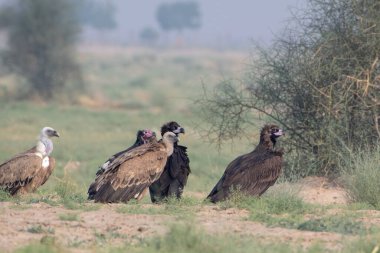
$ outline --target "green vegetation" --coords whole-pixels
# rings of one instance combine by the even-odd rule
[[[48,105],[41,105],[24,102],[0,102],[0,139],[0,161],[4,161],[13,155],[34,145],[36,137],[42,127],[48,125],[53,127],[61,133],[61,138],[55,139],[53,155],[57,163],[53,175],[41,189],[44,194],[54,192],[63,184],[56,178],[71,177],[82,195],[76,197],[85,199],[87,188],[93,179],[98,168],[109,156],[129,146],[134,142],[136,131],[143,128],[151,128],[158,133],[162,124],[171,120],[177,120],[186,130],[186,135],[181,138],[181,143],[189,147],[192,173],[185,191],[209,191],[226,166],[237,154],[251,150],[257,137],[244,141],[232,150],[230,145],[220,150],[208,143],[206,139],[198,134],[199,121],[192,109],[193,103],[191,99],[197,96],[201,87],[199,80],[203,79],[213,82],[219,78],[217,73],[224,73],[230,75],[239,68],[241,54],[232,52],[218,53],[207,51],[190,54],[173,51],[156,52],[147,50],[134,52],[127,49],[96,49],[85,50],[79,56],[86,82],[94,96],[81,95],[82,105],[63,106],[52,103]],[[11,75],[0,76],[0,86],[4,85],[11,93],[18,79]],[[146,85],[142,88],[133,84],[134,80],[140,80]],[[178,62],[178,58],[189,59]]]
[[[59,219],[63,221],[77,221],[79,220],[78,213],[63,213],[59,215]]]
[[[229,208],[234,207],[248,210],[250,213],[249,219],[255,221],[261,222],[271,227],[282,227],[302,230],[324,232],[332,232],[346,234],[363,235],[368,233],[372,233],[376,230],[367,227],[361,222],[356,220],[358,217],[356,213],[342,210],[339,215],[329,216],[324,213],[330,208],[308,204],[298,197],[295,192],[287,191],[283,189],[280,191],[271,191],[267,193],[260,198],[254,198],[245,196],[237,191],[233,192],[232,196],[226,201],[219,204],[221,208]]]
[[[79,68],[75,60],[74,53],[74,45],[78,39],[80,28],[79,20],[74,16],[76,4],[72,1],[62,0],[57,0],[53,6],[49,0],[37,0],[31,1],[19,0],[10,5],[0,10],[0,19],[7,20],[2,24],[7,29],[9,34],[8,41],[8,48],[2,55],[2,59],[4,63],[10,70],[25,78],[28,88],[24,89],[22,96],[37,97],[44,100],[51,100],[58,91],[61,97],[62,92],[69,81],[76,84],[75,89],[79,90],[81,86],[81,78]]]
[[[55,233],[54,228],[48,227],[46,228],[40,225],[33,225],[27,228],[27,232],[32,233],[44,233],[53,234]]]
[[[220,177],[227,164],[238,155],[250,151],[257,143],[259,127],[266,118],[255,119],[255,125],[239,143],[223,146],[220,150],[209,144],[201,134],[204,124],[199,119],[192,100],[198,96],[201,89],[200,80],[210,83],[218,82],[218,72],[230,77],[240,67],[242,55],[232,52],[197,51],[189,53],[168,50],[160,52],[110,48],[102,50],[90,49],[81,49],[78,59],[83,68],[84,78],[93,94],[80,95],[80,104],[75,105],[47,104],[34,104],[27,102],[10,102],[0,101],[0,160],[4,161],[11,156],[34,145],[36,135],[43,126],[49,125],[61,132],[61,138],[54,140],[54,155],[57,164],[52,177],[34,194],[12,198],[4,192],[0,192],[0,201],[14,201],[14,212],[24,212],[19,206],[42,202],[53,206],[57,205],[76,210],[65,214],[60,211],[58,216],[60,220],[81,222],[78,212],[93,210],[106,206],[87,201],[87,188],[94,178],[98,168],[109,156],[133,143],[137,129],[151,128],[157,132],[163,123],[170,120],[176,120],[187,129],[180,142],[189,147],[192,171],[182,200],[170,199],[160,205],[145,205],[151,201],[147,198],[141,203],[118,205],[117,212],[126,214],[168,215],[187,224],[196,222],[196,215],[200,210],[237,208],[249,210],[248,220],[261,222],[270,227],[281,227],[311,231],[325,231],[349,235],[371,235],[377,231],[362,221],[355,211],[377,205],[363,198],[357,198],[358,203],[342,208],[341,213],[334,216],[328,213],[337,206],[325,207],[307,204],[297,197],[295,191],[284,189],[270,190],[260,198],[246,198],[237,192],[227,201],[211,208],[203,199]],[[214,235],[204,232],[199,228],[174,223],[168,234],[152,238],[130,238],[117,229],[105,232],[93,231],[94,242],[99,252],[201,252],[327,252],[320,244],[306,250],[277,242],[262,242],[250,237],[237,238],[230,233]],[[350,174],[361,173],[368,176],[361,186],[372,189],[367,195],[376,195],[376,153],[370,153],[356,164],[347,160],[347,164],[353,164]],[[89,242],[75,237],[65,245],[41,242],[30,245],[16,252],[68,252],[59,247],[87,247]],[[0,86],[12,93],[18,78],[12,75],[2,75],[0,79]],[[27,230],[31,233],[51,234],[55,231],[42,226],[34,225]],[[372,250],[376,244],[365,245],[364,239],[352,247]],[[118,249],[110,245],[116,237],[127,244]],[[6,95],[0,87],[0,99]],[[365,171],[367,167],[373,169]]]
[[[10,201],[12,198],[12,196],[7,192],[1,189],[0,190],[0,202]]]
[[[373,207],[373,208],[380,209],[380,186],[378,182],[378,178],[380,177],[380,172],[379,168],[380,160],[380,147],[378,146],[376,150],[370,151],[364,150],[356,154],[351,156],[348,163],[350,166],[344,168],[345,174],[345,185],[353,202],[365,203]]]
[[[59,253],[68,252],[63,250],[62,250],[52,245],[48,245],[39,243],[34,243],[22,248],[15,251],[15,253]]]
[[[212,253],[237,252],[235,253],[246,252],[285,252],[297,252],[297,250],[293,249],[286,245],[281,243],[275,244],[267,244],[254,241],[247,237],[240,238],[236,237],[229,237],[221,235],[217,236],[208,234],[192,226],[178,224],[172,227],[167,235],[144,241],[140,244],[133,246],[129,245],[121,248],[115,248],[104,251],[107,252],[142,252],[146,253],[153,252],[171,253],[173,252],[192,253],[205,252]],[[298,252],[302,252],[300,248]]]
[[[186,196],[179,200],[175,198],[170,198],[165,202],[159,205],[147,206],[132,201],[127,204],[122,206],[117,209],[117,212],[123,213],[134,214],[142,214],[159,215],[157,214],[175,216],[184,220],[191,220],[194,216],[197,210],[201,208],[203,204],[203,200],[187,197]]]
[[[254,119],[259,112],[269,119],[276,121],[287,130],[290,138],[285,139],[286,147],[290,152],[285,156],[289,163],[284,175],[291,178],[312,175],[335,176],[340,173],[341,164],[344,164],[352,149],[355,153],[368,145],[373,149],[378,143],[380,137],[379,118],[380,106],[376,99],[380,96],[378,57],[380,50],[380,4],[378,0],[308,0],[306,6],[296,12],[293,20],[268,49],[258,46],[253,53],[252,64],[246,76],[242,77],[240,82],[226,78],[216,89],[206,89],[205,95],[200,101],[203,107],[204,119],[210,123],[209,129],[216,134],[218,141],[225,141],[229,138],[239,136],[252,126],[257,127]]]
[[[175,30],[173,31],[181,32],[186,29],[199,29],[201,25],[201,15],[199,6],[196,1],[186,1],[184,2],[179,1],[171,3],[163,3],[160,5],[158,7],[156,15],[157,20],[161,28],[166,31],[170,31]]]
[[[297,229],[302,230],[310,231],[325,232],[332,232],[344,234],[365,235],[368,230],[363,223],[354,220],[350,217],[337,216],[331,216],[320,218],[311,219],[304,222],[298,224]]]

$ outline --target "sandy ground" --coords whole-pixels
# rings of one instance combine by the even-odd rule
[[[123,204],[104,205],[99,209],[94,211],[70,210],[60,206],[51,206],[45,203],[27,204],[20,205],[15,203],[3,202],[0,206],[0,251],[11,252],[23,245],[50,237],[64,247],[68,247],[74,252],[89,252],[100,244],[107,243],[115,246],[127,243],[136,243],[142,239],[164,234],[168,229],[169,224],[176,221],[176,216],[162,215],[129,214],[117,212],[117,209],[123,206]],[[340,247],[342,241],[350,238],[350,236],[333,233],[321,232],[312,232],[274,227],[267,227],[263,224],[247,220],[249,211],[234,209],[222,209],[217,206],[210,205],[201,207],[194,217],[196,223],[207,232],[215,234],[224,233],[230,233],[251,236],[259,240],[269,240],[285,242],[293,242],[306,247],[316,242],[322,242],[332,249]],[[305,179],[298,184],[300,195],[307,202],[320,204],[347,203],[346,192],[336,184],[323,178],[314,177]],[[369,210],[365,215],[369,217],[362,221],[380,224],[379,212]],[[62,219],[62,215],[75,214],[77,219],[69,221]],[[155,205],[146,204],[141,208],[151,208]]]

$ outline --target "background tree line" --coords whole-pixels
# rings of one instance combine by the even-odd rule
[[[105,2],[85,0],[55,0],[53,5],[50,0],[16,0],[0,9],[0,28],[5,29],[8,35],[8,48],[1,55],[2,65],[12,72],[24,78],[29,87],[21,96],[36,97],[46,100],[51,100],[56,92],[61,96],[64,88],[70,81],[77,91],[84,88],[80,69],[75,57],[75,46],[79,38],[82,25],[90,25],[98,29],[108,29],[115,26],[112,6]]]
[[[44,100],[51,100],[57,93],[61,98],[64,92],[72,90],[76,93],[84,89],[80,68],[75,57],[75,48],[79,40],[82,26],[90,26],[96,29],[111,29],[117,25],[114,19],[115,8],[109,1],[75,0],[55,0],[53,5],[50,0],[14,0],[0,9],[0,29],[7,30],[8,48],[1,53],[2,67],[24,78],[28,88],[21,92],[20,97],[33,98],[38,97]],[[165,3],[159,6],[157,12],[157,20],[164,31],[176,30],[180,32],[186,29],[195,29],[200,27],[200,16],[198,3],[190,1],[181,2]],[[146,28],[140,34],[142,41],[149,45],[154,44],[158,37],[158,33],[153,28]]]

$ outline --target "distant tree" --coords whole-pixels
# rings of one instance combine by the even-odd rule
[[[156,42],[159,37],[159,33],[154,29],[150,27],[146,27],[141,31],[139,36],[141,41],[146,44],[148,45],[152,45],[156,43]]]
[[[81,84],[80,72],[74,56],[74,46],[77,41],[80,30],[80,24],[78,18],[75,14],[76,7],[75,0],[55,0],[54,4],[49,0],[15,0],[11,6],[4,7],[3,11],[0,12],[0,27],[6,28],[8,32],[8,49],[3,53],[2,57],[4,64],[10,68],[10,70],[24,77],[30,85],[30,95],[37,95],[45,99],[52,99],[54,92],[60,91],[67,83],[69,79],[74,80]]]
[[[172,30],[176,31],[181,32],[185,29],[199,29],[201,26],[201,15],[199,10],[199,6],[197,2],[190,1],[181,2],[167,3],[162,4],[158,7],[156,15],[157,20],[161,28],[166,31],[170,31]]]
[[[115,9],[111,2],[103,0],[102,1],[96,0],[98,1],[90,0],[76,0],[77,8],[77,14],[80,21],[83,25],[87,25],[99,30],[111,29],[116,27],[116,23],[114,19]]]

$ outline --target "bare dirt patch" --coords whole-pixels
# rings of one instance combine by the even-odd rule
[[[149,204],[139,205],[138,210],[143,209],[145,214],[123,213],[119,211],[125,204],[102,205],[96,210],[91,211],[79,210],[70,210],[62,206],[53,206],[44,203],[22,204],[3,202],[0,206],[0,251],[10,252],[22,246],[42,239],[47,236],[52,237],[56,243],[75,252],[89,252],[100,245],[105,244],[116,246],[128,243],[137,243],[146,238],[163,235],[168,231],[170,224],[178,222],[178,217],[174,215],[167,215],[163,209],[159,212],[149,214],[149,210],[161,207]],[[342,246],[342,242],[353,237],[336,233],[303,231],[276,227],[269,227],[258,222],[249,221],[249,211],[231,208],[223,209],[214,205],[200,205],[194,215],[185,221],[181,217],[181,221],[195,223],[207,233],[216,234],[229,234],[247,236],[257,240],[289,243],[293,243],[307,247],[315,243],[320,242],[332,249],[338,249]],[[344,204],[348,202],[344,189],[338,185],[321,178],[306,178],[295,186],[300,188],[299,194],[307,202],[322,204]],[[380,212],[374,211],[358,211],[363,222],[369,224],[380,225]],[[204,194],[188,193],[192,196],[198,196],[203,199]]]
[[[327,205],[336,204],[348,204],[349,202],[347,191],[336,182],[323,177],[308,177],[301,180],[293,186],[299,188],[299,195],[305,202],[313,204]]]
[[[170,217],[163,215],[157,215],[121,214],[116,211],[119,205],[105,205],[99,210],[86,212],[78,210],[68,210],[63,207],[55,206],[54,207],[44,203],[33,204],[29,204],[27,209],[18,210],[17,204],[9,203],[0,203],[0,249],[9,252],[23,245],[40,240],[46,236],[54,237],[56,242],[66,247],[92,247],[107,241],[111,241],[115,245],[127,242],[133,243],[150,236],[164,234],[166,231],[165,221]],[[62,220],[61,215],[71,213],[77,214],[77,220]]]

